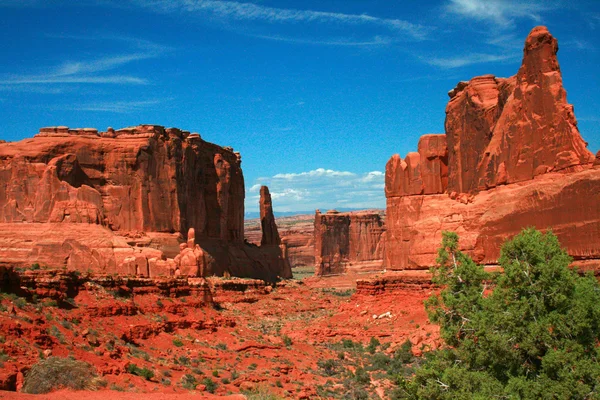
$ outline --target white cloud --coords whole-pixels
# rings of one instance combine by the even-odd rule
[[[270,7],[247,2],[212,0],[132,0],[139,5],[160,12],[180,12],[189,13],[193,12],[226,20],[263,22],[272,24],[295,23],[311,23],[347,25],[349,26],[368,25],[384,28],[395,33],[405,35],[409,38],[418,40],[424,39],[430,29],[421,25],[398,19],[379,18],[364,14],[347,14],[343,13]]]
[[[290,180],[301,177],[321,177],[326,176],[326,177],[349,176],[355,176],[355,174],[350,172],[344,171],[336,171],[328,169],[318,168],[318,169],[307,172],[296,173],[278,174],[273,177],[273,179],[283,179]]]
[[[526,18],[532,20],[537,23],[542,20],[541,13],[556,8],[550,1],[544,2],[528,0],[523,1],[505,0],[450,0],[446,7],[449,12],[468,18],[494,23],[496,26],[505,28],[513,25],[515,19]]]
[[[584,40],[577,39],[573,39],[571,40],[567,40],[562,42],[563,49],[564,48],[577,50],[584,51],[596,51],[596,47],[591,42]]]
[[[145,59],[152,57],[154,55],[146,54],[130,54],[126,55],[104,57],[93,60],[83,61],[72,61],[63,63],[53,68],[48,72],[42,74],[20,75],[6,75],[0,78],[0,84],[5,85],[36,84],[75,83],[129,84],[147,84],[146,80],[138,77],[123,75],[99,75],[96,73],[112,70],[134,61]]]
[[[421,59],[428,64],[442,68],[447,69],[457,68],[480,63],[499,62],[507,62],[517,60],[520,56],[520,54],[500,55],[474,53],[468,55],[444,58],[442,57],[422,57]]]
[[[121,101],[101,102],[72,105],[59,106],[53,107],[55,109],[100,112],[125,113],[138,112],[156,105],[164,103],[164,102],[173,99],[161,99],[159,100],[135,101]]]
[[[313,40],[309,39],[280,36],[260,35],[251,35],[251,36],[264,39],[300,44],[335,46],[362,47],[377,46],[382,46],[391,44],[393,40],[391,38],[383,36],[376,36],[368,40],[356,40],[345,38],[341,38],[325,40]]]
[[[100,35],[101,40],[118,40],[134,46],[137,51],[125,54],[98,57],[94,59],[73,61],[67,61],[53,67],[45,67],[43,73],[33,74],[10,74],[0,75],[0,85],[3,85],[5,91],[7,86],[14,86],[18,92],[20,86],[26,85],[71,84],[121,84],[144,85],[148,83],[146,79],[135,76],[116,74],[105,74],[106,72],[118,69],[134,62],[158,57],[164,53],[168,48],[148,41],[135,39],[127,37],[107,36]],[[55,38],[77,40],[100,40],[96,37],[74,36],[55,36]]]
[[[266,177],[258,178],[248,191],[253,195],[247,198],[246,207],[247,211],[256,211],[258,207],[258,192],[262,184],[268,186],[272,197],[274,210],[281,212],[296,211],[312,211],[316,209],[327,209],[339,207],[352,208],[385,208],[384,183],[384,173],[380,171],[373,171],[366,173],[357,173],[319,168],[311,171],[295,173],[285,173],[277,174],[272,177]]]

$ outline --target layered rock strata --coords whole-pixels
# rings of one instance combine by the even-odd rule
[[[568,252],[580,264],[593,264],[600,260],[600,172],[597,159],[588,149],[579,132],[572,105],[568,104],[556,55],[558,50],[557,40],[544,27],[536,27],[526,39],[522,65],[516,76],[504,79],[488,75],[461,82],[449,93],[450,99],[446,111],[446,135],[424,135],[419,142],[418,153],[409,153],[403,161],[398,155],[393,156],[386,167],[387,229],[385,264],[388,269],[424,269],[434,264],[443,230],[455,231],[460,235],[462,248],[470,253],[478,263],[496,264],[502,243],[525,227],[534,226],[540,229],[553,229]]]
[[[376,271],[382,269],[385,243],[385,227],[380,214],[367,212],[341,213],[331,210],[324,214],[317,210],[315,216],[315,274],[319,276],[340,274],[347,272]]]
[[[178,255],[183,235],[189,231],[194,234],[187,246],[191,252],[203,252],[202,271],[196,267],[179,270],[184,274],[194,276],[230,274],[271,280],[282,275],[280,268],[281,251],[277,254],[244,245],[244,184],[240,155],[232,150],[202,140],[199,134],[155,125],[143,125],[135,127],[99,132],[94,129],[70,129],[66,127],[42,128],[34,138],[0,145],[0,243],[2,262],[9,265],[60,267],[86,272],[149,276],[166,275],[176,270],[172,258]],[[190,257],[181,256],[185,265]]]

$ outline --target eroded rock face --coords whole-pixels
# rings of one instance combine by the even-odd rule
[[[532,30],[525,43],[523,63],[516,76],[504,79],[488,75],[474,78],[468,82],[461,82],[451,91],[447,108],[445,144],[442,135],[424,135],[419,142],[418,169],[411,152],[404,161],[397,155],[391,158],[386,169],[387,225],[385,264],[388,269],[423,269],[434,265],[443,230],[455,231],[460,235],[462,249],[469,252],[478,263],[496,264],[502,243],[525,227],[534,226],[540,229],[553,229],[568,252],[581,265],[600,264],[600,246],[596,243],[600,233],[600,171],[594,164],[600,164],[588,150],[578,130],[572,106],[568,104],[556,55],[559,45],[544,26]],[[425,167],[424,159],[431,160]]]
[[[260,190],[260,215],[262,234],[261,245],[280,245],[281,243],[273,212],[271,196],[267,186],[262,186]]]
[[[489,75],[474,78],[467,83],[461,83],[450,94],[451,98],[446,110],[446,133],[450,160],[448,192],[473,193],[500,185],[529,180],[540,174],[588,164],[593,158],[579,132],[572,105],[568,104],[557,59],[558,43],[545,27],[538,27],[532,30],[525,43],[522,65],[516,76],[506,79],[499,78]]]
[[[579,264],[597,263],[600,258],[600,247],[598,243],[600,226],[600,170],[596,168],[567,174],[551,173],[534,180],[499,187],[481,192],[467,200],[453,199],[446,194],[409,196],[388,198],[386,221],[387,228],[386,265],[387,269],[426,269],[435,263],[443,231],[453,231],[459,233],[461,250],[468,252],[477,262],[490,265],[497,263],[501,246],[505,240],[517,234],[525,227],[534,226],[540,229],[552,229],[559,239],[562,245]]]
[[[391,157],[386,166],[385,191],[387,197],[411,195],[443,193],[448,185],[448,153],[445,135],[437,134],[423,135],[419,142],[417,153],[409,152],[403,161],[398,154]]]
[[[17,142],[0,144],[0,226],[0,264],[24,266],[35,264],[50,268],[66,268],[82,272],[111,273],[149,277],[180,275],[193,277],[229,274],[236,276],[273,280],[292,274],[282,261],[282,250],[277,242],[272,249],[265,250],[244,245],[244,184],[239,153],[204,141],[199,134],[153,125],[142,125],[136,127],[100,132],[94,129],[44,128],[33,138]],[[189,240],[177,248],[186,233]]]
[[[315,215],[315,274],[319,276],[341,274],[349,271],[376,270],[381,270],[385,243],[385,228],[380,214],[367,212],[347,213],[340,213],[332,209],[323,215],[318,209]]]
[[[185,234],[189,228],[195,228],[199,237],[214,238],[230,241],[241,241],[243,237],[243,209],[244,187],[239,158],[232,152],[202,140],[199,135],[153,125],[144,125],[117,131],[99,133],[94,130],[70,130],[66,128],[44,128],[34,138],[0,145],[0,222],[81,222],[96,223],[117,231],[178,232]]]

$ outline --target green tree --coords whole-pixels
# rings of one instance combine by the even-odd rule
[[[494,279],[458,249],[458,236],[454,233],[444,233],[438,260],[439,266],[434,272],[435,282],[443,286],[441,293],[428,300],[427,305],[430,319],[440,325],[441,335],[448,345],[445,349],[430,355],[412,379],[401,382],[401,387],[395,392],[396,398],[449,399],[476,399],[499,398],[532,399],[600,399],[600,285],[592,275],[580,276],[568,267],[571,261],[552,232],[544,234],[529,227],[503,246],[499,262],[505,271]],[[486,290],[489,284],[494,290]]]

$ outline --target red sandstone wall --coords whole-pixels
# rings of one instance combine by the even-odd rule
[[[276,243],[262,248],[244,245],[244,184],[239,153],[204,141],[197,134],[151,125],[98,133],[95,129],[44,128],[34,138],[0,145],[0,264],[27,266],[35,264],[50,268],[65,268],[86,272],[149,276],[159,276],[177,274],[225,275],[256,278],[272,281],[280,277],[291,277],[291,271],[284,255],[287,250]],[[194,228],[195,236],[188,247],[190,251],[199,245],[194,258],[188,255],[182,268],[172,259],[178,255],[181,236],[187,234],[189,228]],[[266,234],[279,237],[274,222]]]
[[[398,154],[393,156],[386,167],[387,227],[385,264],[388,269],[424,269],[434,264],[443,230],[456,231],[460,236],[463,250],[470,252],[478,263],[496,264],[502,242],[525,227],[534,226],[540,229],[553,229],[568,252],[580,263],[600,263],[600,168],[579,133],[572,106],[567,102],[556,54],[558,49],[557,42],[543,26],[531,31],[525,43],[523,63],[516,76],[506,79],[485,75],[460,84],[449,93],[450,100],[446,109],[446,150],[441,135],[426,135],[421,138],[418,153],[409,153],[403,161]]]
[[[34,138],[12,143],[0,144],[0,222],[80,222],[100,224],[116,231],[179,232],[185,234],[190,227],[194,227],[199,238],[217,238],[228,241],[243,241],[243,229],[244,185],[239,156],[233,152],[202,140],[199,135],[158,126],[146,125],[98,134],[96,130],[69,130],[65,128],[44,128]]]
[[[340,274],[346,272],[350,269],[355,270],[372,269],[381,270],[385,243],[384,236],[385,230],[382,218],[379,214],[369,213],[339,213],[334,210],[322,214],[317,210],[315,217],[315,275],[327,275]]]

